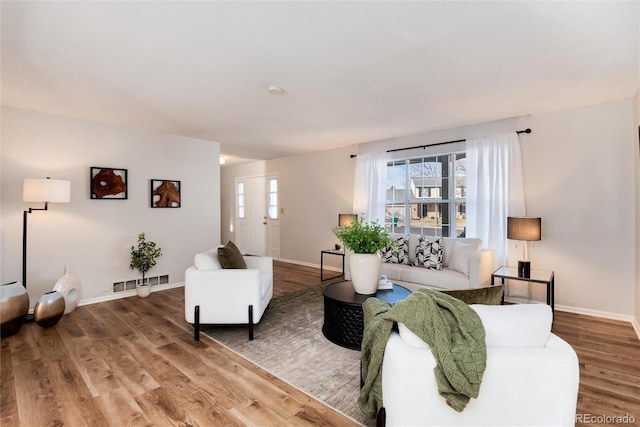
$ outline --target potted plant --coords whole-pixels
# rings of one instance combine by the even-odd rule
[[[142,281],[136,285],[138,296],[143,298],[148,296],[150,293],[150,284],[145,279],[145,275],[150,269],[156,265],[156,259],[162,255],[161,248],[157,247],[156,243],[152,241],[147,241],[144,232],[138,235],[138,243],[137,247],[131,245],[131,260],[129,268],[138,270],[142,275]]]
[[[381,263],[380,255],[378,251],[384,248],[388,245],[394,245],[393,241],[388,235],[383,226],[376,221],[367,223],[363,217],[361,217],[348,226],[332,228],[334,235],[344,244],[345,248],[353,252],[349,259],[350,272],[355,292],[361,294],[375,294],[377,290],[380,275]]]

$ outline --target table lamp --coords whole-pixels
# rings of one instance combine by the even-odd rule
[[[537,217],[507,217],[507,238],[513,240],[519,240],[523,242],[523,259],[518,261],[518,277],[530,277],[530,262],[528,259],[528,242],[541,240],[541,218]]]
[[[355,222],[357,221],[357,214],[339,214],[339,219],[338,224],[339,222],[339,227],[343,227],[350,226]]]

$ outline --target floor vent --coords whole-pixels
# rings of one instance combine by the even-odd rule
[[[133,280],[120,281],[112,283],[112,293],[122,292],[136,289],[136,282],[142,279],[131,279]],[[169,274],[153,276],[147,278],[151,286],[156,286],[169,283]]]

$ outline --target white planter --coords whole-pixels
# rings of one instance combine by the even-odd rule
[[[350,267],[351,278],[355,292],[359,294],[369,295],[377,293],[377,291],[381,267],[381,256],[377,253],[372,254],[351,254],[349,263]]]
[[[140,283],[143,281],[139,278],[136,287],[138,297],[145,298],[149,296],[151,292],[151,286],[148,281],[150,279],[146,278],[144,280],[144,284]]]

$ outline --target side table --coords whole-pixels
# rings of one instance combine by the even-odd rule
[[[325,250],[321,250],[321,270],[320,268],[321,281],[329,280],[343,276],[344,276],[345,266],[345,252],[340,250],[334,250],[329,249]],[[324,266],[323,268],[324,260],[324,255],[331,255],[340,256],[342,259],[342,267],[341,274],[335,275],[331,277],[324,278]]]
[[[506,279],[537,283],[541,283],[546,285],[546,303],[551,306],[552,312],[554,311],[555,300],[554,291],[554,271],[538,270],[531,269],[530,277],[524,277],[518,276],[518,269],[515,267],[502,266],[492,273],[491,280],[491,285],[494,286],[496,278],[500,278],[503,285]]]

